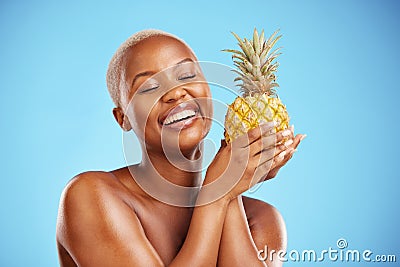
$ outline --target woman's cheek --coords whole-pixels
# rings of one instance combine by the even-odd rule
[[[149,109],[144,105],[143,105],[138,101],[131,101],[131,102],[127,111],[128,118],[131,125],[135,133],[139,136],[143,136],[145,126],[149,116]]]

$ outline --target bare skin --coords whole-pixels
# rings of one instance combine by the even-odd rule
[[[155,73],[182,61],[197,61],[195,57],[186,46],[173,38],[155,37],[141,41],[127,57],[126,83],[129,89],[127,100],[134,102],[134,112],[130,114],[126,107],[117,107],[113,112],[119,125],[126,130],[133,129],[138,136],[144,150],[142,163],[110,172],[89,172],[80,174],[69,183],[62,195],[57,226],[57,243],[61,266],[266,266],[282,266],[280,261],[262,262],[257,257],[257,250],[268,244],[269,249],[279,250],[286,248],[286,233],[283,219],[277,210],[265,202],[241,196],[252,184],[273,178],[292,156],[304,135],[293,136],[293,129],[278,133],[271,133],[272,125],[264,125],[252,130],[244,138],[239,138],[230,144],[223,144],[209,168],[203,182],[199,172],[188,172],[171,164],[161,150],[161,132],[166,112],[184,103],[211,96],[207,84],[192,82],[181,84],[168,91],[162,91],[160,85],[158,98],[147,93],[135,94],[146,88],[146,77],[134,78],[144,71]],[[132,174],[142,177],[154,170],[158,171],[163,178],[177,185],[192,186],[204,186],[223,178],[235,179],[238,183],[213,202],[193,207],[177,207],[163,203],[144,192],[133,178]],[[199,115],[184,128],[177,137],[180,151],[189,159],[195,159],[202,148],[198,145],[208,132],[210,122],[204,116],[209,110],[207,102],[199,105]],[[160,84],[173,80],[171,76],[181,74],[173,72],[156,80]],[[198,203],[203,199],[207,199],[209,192],[200,190],[197,196]],[[167,127],[168,136],[173,136],[175,129]],[[241,166],[243,171],[238,173],[233,167]],[[281,144],[283,139],[292,141]]]

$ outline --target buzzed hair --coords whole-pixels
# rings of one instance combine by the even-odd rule
[[[172,34],[165,32],[161,30],[151,29],[147,29],[138,32],[129,37],[126,41],[121,44],[111,59],[108,68],[106,76],[106,81],[108,90],[112,99],[114,103],[117,107],[121,107],[122,104],[121,101],[122,90],[124,81],[124,71],[123,60],[125,55],[130,48],[142,41],[150,37],[157,36],[164,36],[171,37],[179,41],[188,47],[193,54],[195,55],[191,48],[184,41],[178,37]]]

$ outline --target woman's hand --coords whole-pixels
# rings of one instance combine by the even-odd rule
[[[275,125],[274,122],[263,124],[258,127],[239,137],[229,144],[222,142],[221,147],[207,171],[206,177],[203,184],[204,191],[209,193],[208,199],[213,198],[225,197],[232,199],[246,191],[255,184],[275,177],[280,168],[285,165],[292,156],[300,142],[306,136],[301,134],[294,136],[292,128],[276,133],[273,132]]]
[[[213,198],[220,197],[225,197],[232,199],[246,191],[252,186],[265,178],[272,166],[276,155],[276,144],[280,142],[286,137],[290,135],[290,130],[278,133],[272,132],[276,124],[272,122],[261,125],[249,131],[245,134],[235,139],[232,143],[221,146],[221,147],[208,169],[204,182],[202,191],[209,192]]]
[[[287,138],[286,136],[286,141],[280,144],[277,144],[277,148],[276,148],[274,160],[270,170],[266,176],[261,182],[274,178],[277,174],[280,169],[291,159],[293,155],[297,150],[297,148],[300,143],[306,136],[305,134],[298,134],[294,137],[294,128],[293,124],[290,128],[290,134]]]

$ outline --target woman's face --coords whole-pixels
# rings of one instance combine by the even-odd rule
[[[140,139],[146,143],[147,149],[157,150],[164,149],[175,150],[179,149],[183,152],[194,150],[210,130],[212,111],[212,105],[210,91],[196,58],[188,47],[174,38],[165,36],[153,36],[140,42],[128,51],[125,60],[126,66],[125,77],[127,96],[124,102],[127,108],[125,112],[133,129]]]

